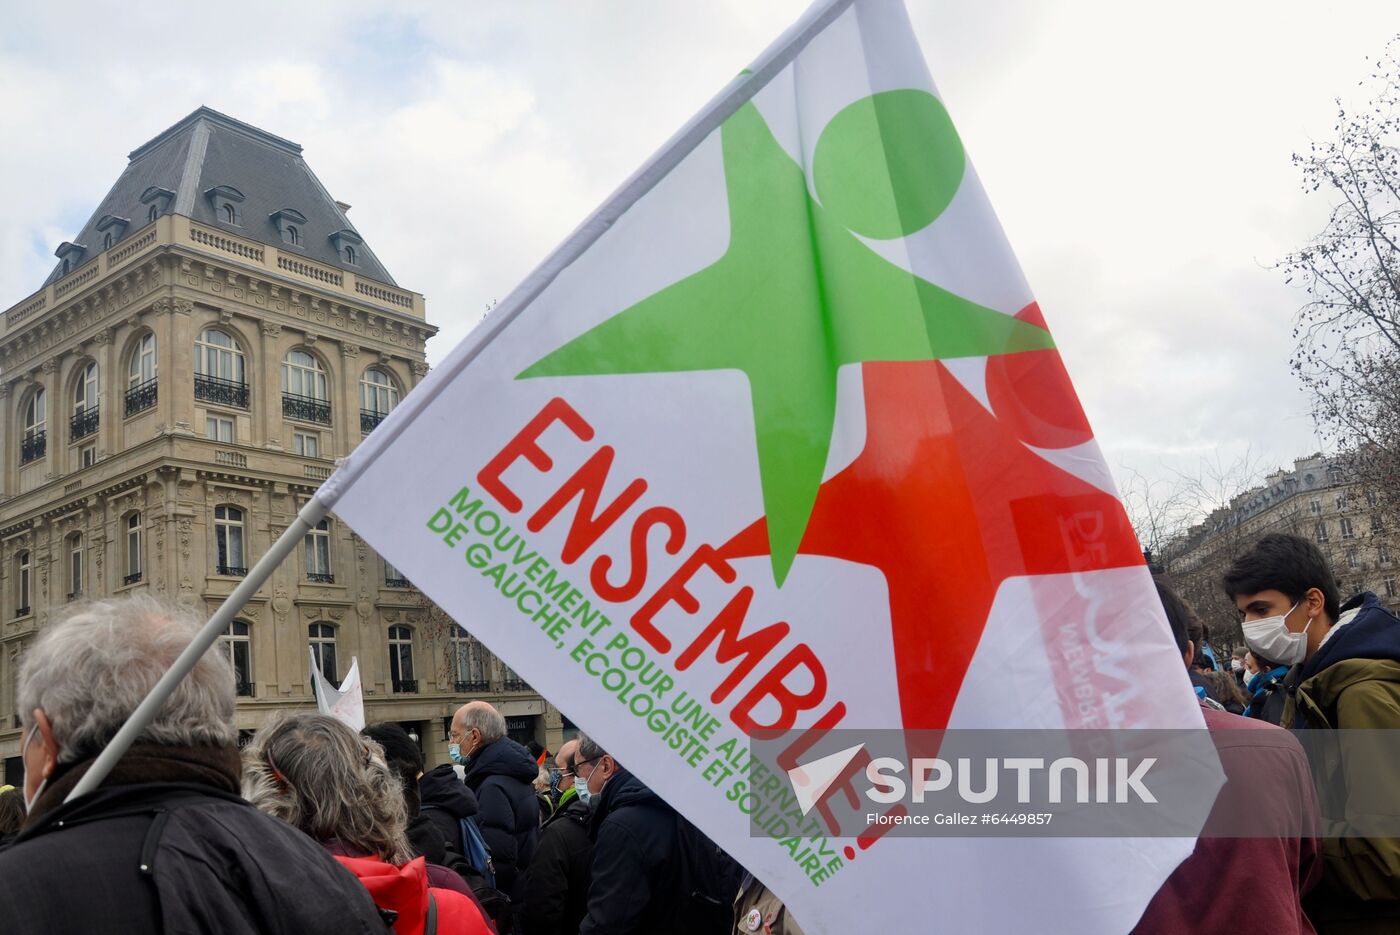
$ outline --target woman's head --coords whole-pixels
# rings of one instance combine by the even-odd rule
[[[387,764],[380,746],[334,718],[319,714],[299,713],[275,715],[256,735],[244,753],[243,796],[261,811],[284,821],[320,841],[335,839],[352,851],[374,856],[399,865],[413,856],[405,833],[407,818],[402,786]]]

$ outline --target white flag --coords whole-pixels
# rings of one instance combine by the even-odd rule
[[[336,718],[358,731],[365,727],[364,707],[357,658],[353,656],[351,668],[338,689],[329,682],[321,672],[316,660],[314,650],[309,649],[313,683],[319,712]]]
[[[1194,847],[1190,839],[837,836],[814,807],[846,786],[830,777],[800,797],[781,773],[758,771],[749,740],[769,729],[817,737],[828,728],[1201,728],[1202,720],[1127,519],[1051,337],[927,71],[899,0],[823,0],[713,101],[486,318],[353,453],[316,496],[631,770],[778,894],[809,933],[1047,930],[1118,934],[1131,928],[1162,881]],[[789,823],[789,838],[752,833],[756,814]],[[1218,770],[1199,786],[1201,821],[1219,784]]]

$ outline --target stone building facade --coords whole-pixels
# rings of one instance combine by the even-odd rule
[[[58,247],[60,262],[42,289],[7,309],[0,324],[0,754],[12,783],[20,770],[15,675],[24,649],[71,601],[147,590],[212,613],[335,466],[426,373],[425,343],[437,330],[426,322],[423,297],[397,285],[306,165],[297,145],[203,107],[131,154],[129,166],[77,238]],[[219,644],[237,670],[239,729],[254,731],[274,709],[313,706],[309,657],[338,681],[358,657],[368,719],[400,721],[419,737],[431,763],[446,757],[445,721],[462,701],[483,696],[502,708],[514,737],[558,745],[564,724],[559,714],[332,515],[258,591]]]

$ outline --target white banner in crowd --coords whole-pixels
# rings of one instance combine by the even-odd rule
[[[323,675],[317,661],[314,650],[309,649],[312,679],[319,712],[336,718],[357,731],[362,730],[365,726],[364,706],[357,657],[353,657],[350,669],[338,688]]]
[[[930,77],[898,0],[819,3],[602,206],[376,429],[317,495],[430,597],[786,901],[807,932],[909,931],[927,919],[946,931],[1007,931],[1062,919],[1082,933],[1126,931],[1193,842],[1179,839],[831,838],[818,813],[803,814],[785,777],[759,774],[748,757],[748,738],[760,729],[899,728],[1183,728],[1203,725],[1135,540],[1049,333]],[[750,836],[752,812],[783,813],[795,831],[786,839]]]

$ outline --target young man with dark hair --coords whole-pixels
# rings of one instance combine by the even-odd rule
[[[1293,667],[1283,681],[1286,693],[1282,721],[1284,727],[1330,730],[1400,729],[1400,621],[1368,591],[1341,603],[1328,562],[1311,542],[1295,536],[1277,534],[1266,536],[1231,565],[1224,578],[1224,588],[1241,613],[1244,637],[1254,655]],[[1392,932],[1400,930],[1400,839],[1359,837],[1357,826],[1369,821],[1400,821],[1400,750],[1389,744],[1389,753],[1378,758],[1373,744],[1363,762],[1360,746],[1345,742],[1313,762],[1322,794],[1325,878],[1309,902],[1309,912],[1323,932]]]

